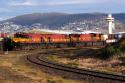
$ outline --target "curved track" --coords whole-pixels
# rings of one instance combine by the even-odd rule
[[[44,66],[50,68],[63,71],[67,72],[74,73],[85,76],[88,76],[93,78],[100,79],[100,78],[104,80],[110,80],[110,82],[101,82],[104,83],[125,83],[125,76],[121,75],[110,74],[106,73],[100,72],[89,70],[83,69],[79,69],[71,67],[70,67],[63,65],[50,61],[47,59],[45,54],[35,54],[37,55],[33,55],[27,56],[27,60],[28,60],[32,63],[36,64],[40,66]]]

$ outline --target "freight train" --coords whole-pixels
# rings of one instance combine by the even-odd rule
[[[4,50],[19,49],[29,49],[40,48],[38,47],[43,48],[60,47],[67,47],[67,46],[71,47],[75,47],[90,46],[103,46],[107,43],[113,42],[117,41],[120,37],[119,38],[119,34],[115,34],[107,35],[96,33],[80,34],[41,34],[33,33],[29,33],[17,32],[19,33],[15,33],[13,38],[9,39],[8,38],[4,38],[3,42],[4,42],[3,44]]]

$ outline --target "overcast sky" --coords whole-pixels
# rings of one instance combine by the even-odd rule
[[[125,13],[125,0],[0,0],[0,20],[9,18],[19,15],[31,13],[39,13],[54,12],[71,13],[87,13],[91,12],[91,13],[95,12],[106,13]]]

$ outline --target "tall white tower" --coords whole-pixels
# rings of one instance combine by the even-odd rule
[[[105,19],[107,20],[109,24],[108,28],[109,32],[109,34],[112,34],[112,29],[114,28],[113,24],[114,26],[114,17],[113,19],[112,14],[108,14],[108,17]]]

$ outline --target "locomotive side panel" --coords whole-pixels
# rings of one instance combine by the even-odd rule
[[[80,37],[80,42],[87,42],[92,41],[92,34],[81,34]]]

